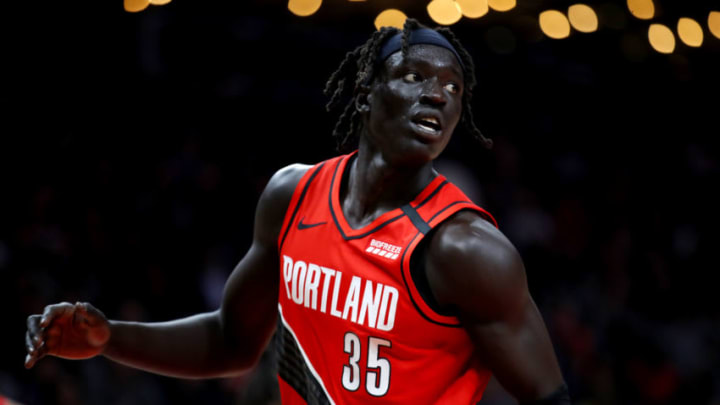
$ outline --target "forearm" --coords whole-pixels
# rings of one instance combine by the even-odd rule
[[[478,348],[478,354],[502,385],[521,403],[532,403],[540,398],[549,398],[564,382],[553,348],[550,338],[541,315],[533,301],[529,299],[521,316],[511,321],[475,324],[470,330]]]
[[[143,323],[116,321],[110,321],[110,339],[103,352],[104,356],[121,364],[163,375],[185,378],[206,378],[226,376],[237,373],[247,366],[240,358],[234,347],[228,344],[222,329],[218,311],[166,322],[154,323]]]

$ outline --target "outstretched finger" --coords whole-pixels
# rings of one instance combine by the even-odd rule
[[[28,354],[32,354],[35,350],[35,344],[32,337],[31,336],[30,331],[26,332],[25,337],[26,350]]]
[[[75,308],[72,304],[65,302],[63,303],[46,306],[42,316],[40,320],[40,327],[47,328],[45,327],[49,326],[53,319],[64,314],[68,314]]]
[[[39,325],[41,316],[39,315],[32,315],[27,318],[27,331],[30,332],[33,336],[35,335],[39,335],[42,331],[42,330]]]
[[[25,358],[24,364],[25,368],[29,369],[30,368],[35,364],[35,360],[33,355],[31,354],[27,354]]]
[[[27,369],[32,368],[38,360],[45,356],[45,347],[44,343],[40,343],[42,344],[31,353],[27,353],[25,360],[25,364],[24,364]]]
[[[27,322],[26,343],[28,343],[28,339],[34,351],[45,339],[47,332],[47,330],[39,326],[40,320],[40,315],[33,315],[28,317]]]
[[[28,369],[32,368],[39,359],[37,354],[33,353],[34,354],[27,354],[25,360],[24,366]]]

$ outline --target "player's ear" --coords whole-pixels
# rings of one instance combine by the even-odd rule
[[[362,85],[358,88],[355,103],[355,107],[357,111],[361,113],[365,113],[369,112],[370,108],[371,97],[372,97],[370,90],[371,90],[370,86],[366,85]]]

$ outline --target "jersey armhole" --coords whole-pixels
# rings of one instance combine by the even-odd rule
[[[457,311],[451,306],[443,307],[435,298],[430,286],[426,271],[426,264],[424,258],[428,243],[434,235],[436,229],[432,229],[420,240],[411,255],[409,268],[412,281],[421,298],[429,308],[439,315],[450,317],[457,317]]]
[[[469,201],[459,201],[449,205],[437,213],[427,222],[431,229],[426,235],[419,231],[407,247],[401,263],[403,276],[411,299],[416,308],[426,320],[439,325],[451,327],[462,327],[454,308],[450,306],[444,307],[439,304],[434,297],[427,278],[426,271],[422,258],[418,256],[423,254],[427,243],[433,235],[435,230],[442,222],[458,212],[465,210],[475,211],[482,217],[497,227],[497,222],[488,212]]]

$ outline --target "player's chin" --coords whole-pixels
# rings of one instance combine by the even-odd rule
[[[429,144],[417,141],[412,141],[396,157],[395,162],[398,166],[413,167],[419,167],[431,162],[436,158],[437,158],[444,148],[444,146],[435,143]]]
[[[418,155],[419,158],[425,161],[432,161],[438,157],[446,147],[450,139],[450,134],[442,134],[441,136],[431,137],[415,137],[413,140],[413,147],[416,151],[412,154]]]

